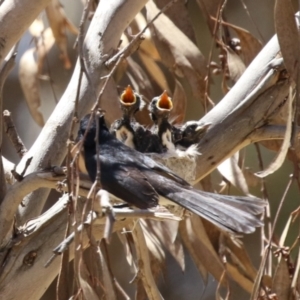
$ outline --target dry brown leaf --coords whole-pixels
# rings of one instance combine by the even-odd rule
[[[179,225],[179,230],[181,239],[184,245],[196,266],[197,267],[200,274],[201,275],[205,285],[207,284],[208,276],[208,272],[204,265],[203,264],[200,256],[197,250],[197,242],[192,240],[188,234],[185,223],[185,221],[181,221]]]
[[[300,247],[298,247],[298,253],[297,262],[293,276],[291,287],[295,293],[296,295],[296,292],[294,291],[298,290],[298,296],[300,293]]]
[[[271,174],[272,174],[281,167],[286,157],[288,150],[290,146],[290,142],[292,131],[292,121],[294,117],[293,106],[293,94],[292,96],[293,90],[291,86],[290,89],[288,100],[288,115],[287,119],[286,130],[280,151],[277,154],[275,158],[265,170],[255,173],[255,175],[261,178],[263,178]]]
[[[182,78],[184,77],[190,85],[194,97],[204,103],[205,84],[204,79],[207,72],[205,58],[196,46],[166,15],[161,14],[151,27],[152,36],[163,63],[177,76]],[[149,1],[146,6],[147,12],[147,19],[151,20],[159,11],[153,1]]]
[[[143,51],[139,50],[138,53],[140,58],[148,72],[151,76],[153,81],[155,81],[159,86],[162,90],[166,90],[169,94],[170,93],[170,89],[166,78],[164,74],[156,62],[149,56],[145,53]]]
[[[140,219],[140,223],[143,230],[144,236],[146,241],[147,247],[149,251],[159,262],[162,266],[165,262],[165,252],[161,243],[159,239],[156,235],[155,236],[150,228],[149,230],[149,226],[147,223],[144,219]]]
[[[236,282],[245,290],[250,293],[252,290],[253,286],[253,282],[248,278],[239,272],[239,270],[234,266],[229,263],[227,263],[226,266],[226,268],[229,274],[234,280]]]
[[[107,84],[106,89],[104,89],[104,92],[100,104],[102,109],[106,111],[106,121],[110,124],[121,117],[121,110],[116,108],[119,108],[119,96],[117,92],[116,82],[112,79],[110,79]]]
[[[177,0],[174,4],[165,11],[166,16],[189,38],[192,42],[196,44],[196,39],[194,29],[191,22],[191,18],[188,11],[187,7],[187,1],[185,0]],[[158,8],[161,9],[171,1],[167,0],[155,0],[155,2]]]
[[[106,255],[105,256],[105,251],[104,247],[103,242],[98,247],[94,247],[94,251],[96,251],[94,254],[95,261],[94,262],[94,266],[96,266],[95,270],[96,269],[94,274],[91,275],[95,275],[101,271],[101,277],[93,277],[97,281],[101,280],[100,282],[96,282],[94,283],[94,287],[99,287],[99,283],[101,282],[103,284],[104,288],[105,299],[110,300],[112,300],[117,299],[114,287],[113,279],[109,270],[109,268]],[[102,296],[99,292],[98,294],[99,298]]]
[[[41,103],[39,90],[38,67],[37,63],[34,57],[35,49],[28,49],[22,56],[20,60],[19,69],[19,77],[21,86],[30,112],[32,117],[37,124],[42,127],[44,125],[44,121],[42,113],[39,110]]]
[[[265,250],[262,257],[260,262],[260,266],[256,276],[253,288],[251,294],[250,300],[257,300],[261,286],[262,280],[264,276],[265,267],[267,259],[268,259],[268,251]]]
[[[139,49],[140,50],[155,60],[160,60],[160,57],[158,52],[153,42],[151,37],[151,33],[149,28],[147,28],[143,35],[144,40],[143,41],[140,46]],[[132,32],[132,34],[137,34],[145,28],[147,24],[147,22],[145,18],[142,13],[139,12],[136,16],[132,23],[130,24]]]
[[[290,226],[292,222],[292,217],[293,219],[292,215],[290,215],[288,220],[285,225],[285,227],[280,237],[279,243],[278,243],[280,247],[283,247],[284,246],[287,235],[290,228]]]
[[[160,241],[161,245],[169,252],[180,266],[182,271],[186,270],[185,269],[185,264],[183,247],[181,243],[177,238],[178,228],[179,225],[177,221],[163,221],[159,222],[150,220],[146,220],[148,227],[152,234],[156,235]]]
[[[208,26],[210,30],[211,34],[213,34],[215,25],[215,22],[210,18],[213,17],[217,18],[218,11],[220,8],[223,2],[223,0],[197,0],[197,2],[201,10],[203,15],[205,16]]]
[[[218,170],[225,179],[229,181],[232,185],[239,189],[245,194],[249,194],[249,190],[246,179],[245,178],[243,173],[238,164],[238,159],[239,153],[236,153],[231,157],[227,159],[223,162],[217,167]]]
[[[260,51],[262,49],[262,45],[260,41],[254,37],[251,33],[246,30],[236,26],[231,27],[235,30],[239,38],[243,56],[243,60],[246,66],[248,66]]]
[[[208,236],[201,220],[197,215],[193,215],[189,218],[187,218],[185,223],[187,232],[190,239],[193,244],[195,250],[202,263],[208,272],[212,274],[217,280],[221,279],[224,269],[224,267],[221,262],[219,257],[210,241],[210,237]]]
[[[89,273],[85,263],[82,258],[81,258],[79,262],[79,267],[78,278],[80,286],[81,289],[86,300],[87,299],[93,300],[97,300],[99,299],[95,291],[92,286],[93,286],[90,276],[90,273]]]
[[[136,269],[136,267],[133,255],[132,250],[129,244],[128,238],[132,237],[128,234],[126,234],[127,229],[126,229],[124,228],[122,232],[117,231],[118,239],[119,237],[120,241],[124,248],[125,256],[129,266],[130,266],[132,272],[133,274]],[[130,231],[131,229],[130,227],[130,229],[128,228]]]
[[[238,266],[239,272],[244,275],[248,278],[254,280],[256,276],[257,272],[253,265],[245,248],[243,244],[239,241],[239,244],[232,240],[232,238],[226,235],[225,239],[227,248],[227,252],[228,250],[231,258],[234,265]]]
[[[66,31],[67,29],[74,34],[78,35],[79,31],[78,30],[67,17],[61,4],[58,0],[52,0],[52,3],[46,8],[46,12],[49,23],[54,35],[56,43],[60,51],[60,57],[63,62],[65,69],[71,69],[71,63],[67,51],[67,38]]]
[[[289,300],[291,281],[289,274],[289,270],[287,264],[287,263],[283,257],[279,257],[279,262],[276,268],[275,273],[273,277],[272,287],[272,291],[276,294],[277,298],[281,300]]]
[[[131,82],[134,89],[136,91],[144,96],[148,99],[152,99],[154,97],[152,84],[148,76],[140,66],[130,57],[127,58],[128,66],[127,76],[129,72],[131,76],[134,80]]]
[[[226,22],[222,22],[222,26],[227,26],[235,31],[240,41],[240,44],[243,57],[243,61],[246,66],[248,66],[260,51],[262,48],[262,43],[256,38],[248,31],[242,28],[232,24]],[[215,23],[216,19],[212,18]]]
[[[276,0],[275,5],[275,27],[281,51],[284,61],[284,63],[288,71],[296,82],[297,80],[296,64],[300,65],[299,64],[300,43],[299,34],[296,23],[295,18],[293,6],[290,0]]]
[[[260,180],[250,169],[246,168],[242,169],[242,170],[244,177],[245,178],[248,185],[248,186],[253,187],[257,186],[261,181]]]
[[[244,63],[238,54],[236,54],[233,50],[228,47],[224,47],[225,51],[226,49],[227,57],[227,64],[229,72],[230,79],[235,83],[240,78],[244,71],[245,71],[246,67]]]
[[[39,37],[37,44],[37,57],[38,71],[39,75],[43,73],[42,72],[44,65],[45,60],[47,56],[54,44],[55,40],[51,28],[47,28]]]
[[[99,297],[103,294],[105,286],[106,287],[108,287],[108,283],[104,282],[104,278],[105,276],[109,276],[109,274],[102,274],[106,267],[106,273],[107,271],[106,261],[102,262],[104,259],[99,247],[94,245],[87,248],[84,252],[84,260],[86,264],[87,269],[90,275],[92,284],[93,285],[93,289],[98,296]]]
[[[173,103],[173,109],[171,113],[170,118],[176,124],[182,124],[184,121],[185,116],[186,112],[187,101],[185,92],[181,84],[178,80],[175,80],[175,88],[172,99]]]

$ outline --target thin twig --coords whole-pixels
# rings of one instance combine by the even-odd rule
[[[54,89],[54,82],[52,74],[51,76],[51,71],[49,58],[46,51],[47,48],[46,48],[44,36],[44,32],[42,32],[40,37],[41,39],[42,47],[44,47],[45,54],[45,58],[46,64],[49,80],[50,85],[53,97],[56,105],[58,103],[58,99]],[[37,46],[38,48],[38,45]]]
[[[21,158],[27,153],[27,150],[24,144],[18,134],[16,128],[12,119],[11,114],[8,110],[4,110],[6,111],[3,111],[3,123],[4,130],[14,147]]]
[[[7,59],[5,60],[4,65],[0,72],[0,110],[2,113],[3,109],[3,88],[7,78],[10,72],[13,68],[15,64],[16,53],[15,50],[17,46],[15,46],[15,47],[11,52]],[[2,159],[2,155],[1,150],[0,150],[0,203],[1,203],[5,196],[6,192],[6,187],[5,174]],[[2,117],[0,117],[0,148],[2,150],[3,132],[3,124],[4,122]]]
[[[266,206],[264,214],[262,215],[262,219],[264,219],[267,224],[266,223],[269,239],[271,236],[272,227],[271,218],[270,206],[268,202],[268,205]],[[256,149],[259,165],[260,170],[264,170],[264,165],[260,148],[258,143],[255,143],[254,145]],[[261,178],[261,192],[263,193],[263,197],[267,202],[269,198],[269,197],[265,180],[264,178]],[[265,227],[261,227],[261,256],[262,256],[265,250],[265,248],[264,244],[266,239],[265,234]],[[269,273],[272,266],[272,257],[269,257],[268,272]]]
[[[17,54],[15,51],[15,49],[13,49],[9,57],[5,62],[3,67],[0,72],[0,110],[2,113],[3,109],[3,88],[6,80],[9,74],[13,68],[15,64],[15,59]],[[2,129],[0,131],[0,148],[2,145]],[[3,127],[3,122],[1,117],[0,119],[0,128],[4,128]]]
[[[257,31],[260,37],[262,42],[265,42],[265,40],[260,30],[259,29],[259,28],[256,23],[253,19],[244,1],[245,0],[240,0],[252,24],[253,24]]]
[[[279,218],[279,215],[285,199],[293,181],[293,176],[290,176],[290,179],[287,185],[283,195],[281,199],[274,219],[270,237],[267,245],[265,249],[264,253],[259,270],[259,274],[260,278],[256,278],[255,282],[261,282],[266,263],[271,251],[273,238],[275,230],[276,225]],[[258,288],[252,295],[252,299],[257,299],[257,298],[259,290]]]
[[[205,99],[204,104],[204,112],[206,115],[207,111],[207,101],[210,102],[211,105],[214,106],[214,102],[209,98],[209,93],[210,77],[211,79],[210,72],[210,65],[212,61],[213,50],[215,43],[217,32],[220,25],[221,19],[220,21],[221,12],[221,8],[222,4],[220,3],[217,11],[217,15],[216,17],[218,21],[216,23],[215,21],[214,27],[211,45],[210,44],[210,48],[207,66],[207,74],[205,80],[205,91],[204,95]]]
[[[134,37],[126,47],[125,47],[121,50],[115,55],[113,57],[106,61],[105,65],[111,70],[112,66],[118,62],[120,58],[124,59],[128,57],[134,53],[137,50],[144,39],[142,36],[144,33],[149,27],[149,26],[153,24],[156,19],[168,9],[175,3],[179,0],[172,0],[163,7],[152,20],[149,21],[142,31],[141,31],[136,35]]]

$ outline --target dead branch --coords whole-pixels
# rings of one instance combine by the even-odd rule
[[[10,140],[12,144],[16,150],[17,153],[21,158],[26,154],[27,150],[19,135],[18,134],[12,118],[11,115],[11,114],[8,110],[4,110],[3,112],[3,116],[4,130]]]

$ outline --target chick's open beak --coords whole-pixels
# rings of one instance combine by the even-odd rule
[[[173,104],[171,99],[168,95],[166,91],[163,92],[163,93],[159,98],[156,104],[157,108],[161,110],[165,110],[170,111],[173,109]]]
[[[120,100],[121,104],[126,106],[130,106],[136,103],[136,97],[130,85],[128,85],[124,92],[121,95]]]

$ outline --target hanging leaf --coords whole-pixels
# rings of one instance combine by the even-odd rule
[[[233,29],[237,35],[240,43],[242,56],[243,56],[243,61],[246,66],[248,66],[260,51],[262,48],[262,43],[256,38],[248,31],[242,28],[232,24],[222,21],[222,25],[227,27]],[[216,21],[215,17],[211,19],[215,21],[216,23]]]
[[[41,105],[40,94],[39,90],[38,67],[37,63],[34,56],[35,49],[28,49],[22,56],[20,60],[19,69],[19,77],[21,86],[29,109],[31,115],[34,120],[41,128],[44,124],[44,119],[42,114],[39,109]]]
[[[78,274],[80,286],[82,290],[83,294],[86,300],[87,299],[93,300],[97,300],[99,299],[93,287],[93,285],[91,281],[91,277],[86,265],[83,259],[81,258],[79,262],[79,269]]]
[[[175,80],[175,88],[172,99],[173,104],[173,108],[170,116],[170,120],[174,120],[173,122],[176,124],[182,124],[184,121],[185,116],[186,112],[187,101],[186,94],[181,84],[178,80]]]
[[[236,54],[233,50],[228,47],[224,47],[226,51],[227,55],[227,64],[229,72],[230,79],[235,83],[240,78],[244,71],[245,71],[246,67],[240,56]]]
[[[159,240],[161,244],[173,257],[180,266],[182,271],[186,270],[185,269],[185,265],[183,247],[181,243],[177,237],[179,223],[176,221],[164,221],[158,222],[156,221],[146,220],[148,227],[151,231]]]
[[[288,268],[287,263],[284,258],[280,254],[279,262],[276,268],[272,284],[272,292],[276,293],[277,299],[284,300],[289,300],[290,290],[291,281]]]
[[[189,3],[185,0],[178,0],[165,11],[165,15],[191,40],[195,45],[196,43],[196,39],[194,29],[191,22],[191,18],[188,11],[187,6]],[[158,8],[161,9],[171,1],[167,0],[156,0],[155,2]]]
[[[60,51],[60,57],[63,62],[65,69],[71,69],[71,63],[68,55],[67,48],[67,37],[66,33],[67,29],[73,34],[78,35],[79,31],[78,30],[67,17],[61,4],[58,0],[52,0],[52,3],[46,8],[46,12],[48,20],[54,36],[55,37],[55,41]]]
[[[294,117],[293,107],[293,99],[294,101],[293,94],[292,96],[293,91],[292,87],[290,87],[290,91],[288,99],[288,115],[286,127],[286,131],[284,137],[280,150],[273,161],[271,163],[266,169],[260,172],[257,172],[255,175],[261,178],[263,178],[273,173],[281,167],[284,161],[290,146],[290,142],[292,131],[292,121]]]
[[[276,0],[275,5],[275,16],[274,14],[275,22],[275,27],[281,51],[284,61],[284,63],[288,71],[296,82],[297,78],[296,66],[299,65],[300,42],[299,35],[295,19],[294,10],[292,4],[290,0]]]
[[[249,195],[249,190],[246,179],[245,178],[243,173],[238,164],[238,158],[239,154],[238,152],[220,164],[217,168],[224,178],[229,181],[232,185],[241,190],[245,195]]]
[[[205,82],[204,80],[206,76],[207,71],[205,58],[193,42],[165,15],[161,14],[157,20],[153,24],[150,28],[151,30],[152,36],[163,63],[177,76],[186,79],[192,90],[193,96],[204,104]],[[147,12],[147,19],[151,20],[159,11],[153,1],[149,1],[146,6]]]
[[[215,17],[216,19],[218,12],[219,9],[220,11],[221,6],[224,1],[222,0],[197,0],[197,2],[201,10],[203,15],[205,16],[211,35],[213,35],[215,26],[215,22],[211,19],[211,17]]]

